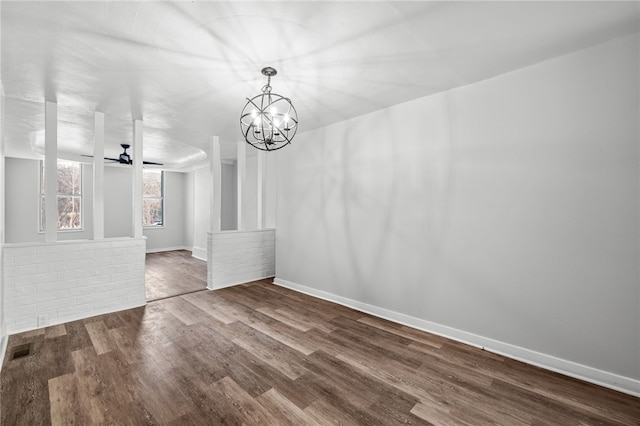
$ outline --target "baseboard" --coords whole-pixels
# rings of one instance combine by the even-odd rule
[[[274,284],[296,291],[336,303],[385,319],[489,351],[516,360],[588,382],[612,389],[635,396],[640,397],[640,380],[625,377],[573,362],[474,334],[393,311],[288,281],[275,277]]]
[[[195,246],[191,248],[192,256],[200,260],[207,261],[207,249],[205,248],[195,247]]]
[[[148,249],[147,247],[146,253],[154,253],[170,251],[183,250],[191,251],[191,248],[190,248],[186,246],[171,246],[173,247],[168,247],[160,248]]]

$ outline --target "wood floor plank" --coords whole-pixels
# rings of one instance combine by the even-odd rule
[[[257,402],[234,381],[230,377],[226,377],[210,385],[210,390],[213,394],[213,399],[218,406],[220,406],[225,415],[238,421],[238,424],[250,424],[254,425],[271,423],[271,418],[267,410]]]
[[[145,260],[145,277],[146,297],[147,301],[152,301],[175,296],[195,291],[206,289],[206,262],[199,259],[194,258],[189,251],[183,250],[174,251],[161,253],[147,253]]]
[[[78,424],[126,424],[207,425],[216,424],[481,425],[640,426],[640,399],[531,366],[483,350],[435,336],[280,287],[262,280],[217,291],[203,291],[154,301],[143,307],[99,316],[10,336],[0,379],[0,421],[3,425]],[[159,269],[175,265],[186,276],[206,279],[206,268],[188,270],[189,261],[178,253],[152,257]],[[29,355],[12,359],[12,352],[30,347]]]
[[[190,325],[205,321],[207,321],[211,317],[207,313],[197,307],[181,296],[166,299],[156,302],[161,305],[175,316],[186,325]]]
[[[254,321],[248,325],[254,329],[276,340],[305,355],[309,355],[319,349],[318,345],[306,340],[303,333],[296,329],[290,327],[283,323],[275,322],[264,322]]]
[[[2,375],[0,397],[2,401],[2,406],[0,410],[0,424],[5,425],[17,424],[24,425],[38,425],[50,423],[51,415],[48,405],[49,398],[48,377],[46,370],[40,366],[34,355],[28,357],[10,361],[10,365],[6,359],[2,371]],[[9,342],[8,352],[10,354],[11,342]]]
[[[174,391],[175,382],[172,379],[176,371],[170,369],[161,374],[154,368],[136,368],[132,373],[132,378],[137,391],[136,394],[140,402],[148,412],[150,417],[163,424],[170,422],[189,412],[192,408],[191,404],[187,397],[182,394]]]
[[[85,326],[82,321],[73,321],[65,324],[66,333],[69,339],[69,351],[73,351],[85,348],[92,345],[91,339]]]
[[[300,408],[303,409],[310,405],[316,398],[316,394],[299,382],[291,379],[278,370],[265,363],[253,353],[243,350],[234,355],[232,361],[233,365],[239,365],[248,370],[252,371],[257,378],[263,380],[266,387],[271,387],[275,389],[295,405]]]
[[[314,327],[315,324],[308,321],[302,318],[298,318],[285,308],[275,309],[268,307],[262,307],[255,310],[298,330],[304,332],[309,330]]]
[[[141,401],[135,389],[135,383],[131,381],[131,377],[125,364],[119,361],[110,352],[98,356],[92,348],[86,348],[71,353],[76,372],[78,387],[77,398],[72,401],[67,401],[67,409],[76,409],[73,404],[78,404],[81,410],[88,415],[92,423],[101,424],[126,424],[130,418],[135,418],[141,424],[153,424],[153,420]],[[127,374],[115,374],[116,370]]]
[[[411,340],[414,342],[425,344],[437,348],[441,348],[443,343],[448,339],[408,327],[393,323],[390,321],[370,316],[365,316],[358,319],[357,321],[368,325]]]
[[[89,417],[89,413],[77,404],[69,404],[69,401],[79,401],[77,377],[71,373],[50,379],[48,383],[50,400],[51,423],[54,425],[75,425],[90,424],[93,420]]]
[[[270,419],[270,423],[295,426],[300,425],[318,426],[322,425],[319,423],[275,389],[272,388],[257,397],[256,401],[264,407],[269,414]]]
[[[326,339],[336,343],[340,346],[350,345],[351,348],[358,351],[363,354],[370,353],[375,353],[385,359],[398,359],[411,368],[418,368],[422,363],[423,358],[414,351],[404,347],[390,345],[383,341],[368,336],[364,336],[347,329],[338,329],[328,335]]]
[[[520,411],[528,413],[531,418],[549,424],[555,423],[564,425],[577,424],[601,424],[620,425],[621,423],[615,422],[612,416],[605,417],[600,413],[585,412],[568,405],[560,403],[555,400],[539,394],[532,390],[522,388],[500,380],[496,378],[491,386],[490,392],[498,397],[499,402],[504,403],[505,409],[513,405],[518,406]],[[540,405],[545,407],[544,413],[539,410]]]
[[[52,326],[45,328],[45,338],[49,339],[66,335],[66,329],[64,323],[59,325]]]
[[[231,334],[233,342],[244,349],[258,355],[265,362],[281,372],[291,379],[295,379],[303,375],[306,371],[303,365],[300,361],[300,357],[296,352],[274,339],[260,332],[255,330],[240,321],[229,325],[226,331]]]
[[[85,328],[86,328],[92,343],[95,350],[98,355],[103,354],[112,350],[114,346],[114,344],[109,334],[108,330],[103,321],[96,321],[94,322],[90,322],[85,324]]]
[[[243,321],[249,324],[252,313],[249,309],[241,305],[230,303],[221,297],[222,301],[211,306],[208,313],[216,319],[226,324],[230,324],[239,321]]]
[[[302,308],[306,311],[311,311],[316,313],[327,320],[340,315],[357,320],[365,314],[347,307],[330,302],[326,300],[315,298],[312,304],[307,303],[309,296],[302,293],[295,292],[280,286],[272,284],[270,280],[262,280],[254,282],[252,287],[261,289],[272,293],[276,293],[279,297],[287,301],[287,306],[297,306]]]
[[[335,398],[331,394],[327,394],[326,398],[319,399],[309,406],[304,410],[307,415],[314,419],[315,422],[322,424],[347,425],[383,425],[386,423],[381,423],[371,416],[367,411],[354,407],[344,400],[339,400]]]
[[[411,413],[411,411],[416,404],[416,398],[407,394],[402,393],[395,393],[389,397],[385,396],[380,396],[377,401],[372,404],[369,408],[371,414],[382,421],[387,425],[404,425],[427,426],[432,426],[430,423]]]
[[[472,424],[463,422],[459,419],[452,416],[449,410],[442,407],[438,404],[431,404],[420,402],[411,409],[410,413],[435,426],[475,426]]]
[[[73,366],[70,357],[61,357],[59,354],[69,353],[69,338],[65,335],[55,337],[53,338],[45,339],[42,346],[34,349],[41,360],[41,364],[42,368],[46,369],[46,379],[73,372]],[[47,350],[42,350],[45,346]]]

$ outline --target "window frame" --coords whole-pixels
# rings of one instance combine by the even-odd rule
[[[162,229],[166,227],[165,200],[165,171],[156,169],[143,169],[143,182],[142,201],[142,205],[143,217],[141,218],[143,223],[143,229]],[[161,209],[162,225],[144,225],[144,208],[145,200],[160,200]],[[144,186],[144,179],[145,173],[153,172],[155,173],[159,171],[160,173],[160,196],[149,196],[145,195]]]
[[[59,228],[59,220],[58,219],[59,211],[56,212],[56,232],[64,233],[73,232],[83,232],[85,223],[84,216],[84,172],[82,162],[61,159],[57,159],[57,163],[64,162],[77,164],[79,169],[79,193],[69,194],[61,194],[57,192],[57,176],[56,179],[56,206],[59,198],[62,197],[75,199],[75,198],[79,199],[80,221],[80,226],[76,228]],[[39,175],[39,184],[38,221],[38,233],[45,233],[46,231],[43,222],[43,218],[47,216],[45,210],[46,206],[44,182],[45,184],[44,167],[44,160],[40,160]]]

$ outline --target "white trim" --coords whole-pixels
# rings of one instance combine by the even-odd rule
[[[43,162],[45,166],[44,182],[45,184],[45,223],[48,225],[45,231],[45,242],[56,242],[57,238],[57,103],[45,101],[45,154]],[[41,211],[37,213],[41,216]]]
[[[146,253],[154,253],[172,251],[181,250],[192,251],[190,250],[192,249],[187,246],[172,246],[168,247],[165,247],[149,249],[146,250]]]
[[[105,113],[94,110],[94,139],[93,162],[92,172],[93,176],[92,213],[93,217],[92,228],[93,234],[92,236],[94,240],[101,240],[105,238],[104,229],[105,218],[104,201],[104,167],[105,163],[104,158]],[[81,211],[81,223],[83,223],[82,218],[83,208]]]
[[[237,178],[236,182],[237,190],[237,230],[241,231],[245,230],[245,225],[243,217],[243,201],[246,196],[246,189],[247,185],[246,181],[247,177],[247,158],[246,147],[247,143],[244,141],[237,141],[237,157],[236,170]]]
[[[247,230],[227,230],[215,232],[207,232],[208,236],[223,234],[253,234],[257,232],[274,232],[276,228],[261,228],[263,229]]]
[[[476,347],[529,364],[585,381],[635,396],[640,397],[640,380],[622,376],[563,359],[474,334],[372,305],[281,279],[276,277],[272,283],[286,288],[336,303],[388,320],[447,338]]]
[[[140,238],[128,237],[113,237],[105,238],[104,240],[98,241],[87,239],[67,240],[63,240],[57,241],[53,243],[39,242],[29,242],[11,243],[7,243],[3,245],[4,248],[27,247],[31,247],[48,246],[64,244],[92,243],[94,244],[99,243],[104,243],[124,241],[139,240],[147,240],[146,236]]]
[[[144,123],[140,120],[134,120],[132,124],[133,130],[132,150],[133,162],[133,170],[132,183],[133,187],[132,194],[132,217],[131,215],[133,238],[139,238],[143,236],[143,147],[143,141]]]
[[[205,248],[195,247],[195,246],[191,248],[192,256],[193,257],[198,258],[196,259],[207,261],[207,249]]]
[[[220,140],[218,136],[212,136],[210,140],[210,150],[209,185],[209,198],[210,204],[209,209],[210,215],[209,224],[209,228],[212,232],[221,231],[221,218],[222,204],[221,185],[222,175],[221,152]]]

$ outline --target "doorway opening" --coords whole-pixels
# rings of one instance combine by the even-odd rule
[[[192,256],[191,252],[187,250],[177,250],[153,253],[147,253],[145,261],[145,289],[147,302],[173,297],[206,289],[207,281],[207,263]]]

